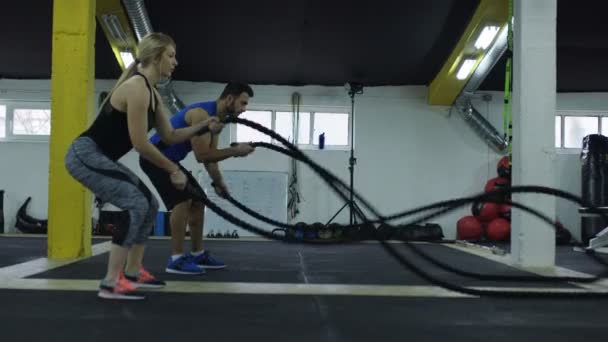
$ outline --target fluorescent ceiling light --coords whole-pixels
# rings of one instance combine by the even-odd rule
[[[500,28],[497,26],[485,26],[475,43],[475,47],[479,49],[487,49],[490,44],[492,43],[498,32]]]
[[[114,39],[123,43],[126,43],[127,39],[127,35],[120,22],[120,21],[116,15],[107,14],[102,16],[102,19],[111,35]]]
[[[476,60],[474,59],[465,59],[462,64],[456,76],[458,80],[463,80],[467,78],[468,77],[476,62]]]
[[[132,53],[128,51],[121,51],[120,54],[121,58],[123,62],[124,67],[127,68],[134,62],[134,58]]]

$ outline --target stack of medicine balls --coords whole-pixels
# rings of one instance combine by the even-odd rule
[[[500,198],[495,198],[491,201],[473,203],[471,207],[471,215],[467,215],[458,220],[457,225],[457,240],[476,241],[486,240],[493,241],[509,241],[511,230],[510,216],[511,212],[510,199],[510,193]],[[511,183],[511,167],[509,157],[505,156],[499,160],[496,167],[497,173],[497,177],[492,178],[487,181],[484,188],[484,192],[489,192],[510,187]]]

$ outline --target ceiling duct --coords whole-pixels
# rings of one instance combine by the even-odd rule
[[[123,0],[123,4],[127,12],[130,21],[139,42],[145,35],[153,32],[152,26],[147,13],[144,2],[143,0]]]
[[[138,41],[148,34],[153,32],[152,26],[146,10],[144,0],[122,0],[124,6],[129,18],[129,20],[137,37]],[[171,114],[174,114],[185,107],[184,103],[178,98],[173,89],[171,81],[170,79],[163,82],[159,83],[158,88],[163,100],[164,104]]]
[[[464,120],[477,134],[481,138],[496,152],[499,153],[505,153],[508,146],[505,139],[501,135],[483,116],[472,104],[469,97],[461,96],[456,101],[455,105],[459,114]]]
[[[173,89],[171,80],[167,80],[163,82],[160,82],[158,87],[164,104],[171,114],[175,114],[187,106],[178,98]]]
[[[488,143],[493,150],[499,153],[506,153],[508,144],[504,136],[499,133],[481,114],[472,104],[471,99],[475,92],[507,49],[507,36],[508,30],[506,25],[501,31],[493,45],[481,61],[456,100],[454,104],[458,112],[465,121],[482,139]]]

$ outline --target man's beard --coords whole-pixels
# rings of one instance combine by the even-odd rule
[[[231,115],[235,115],[236,113],[235,107],[232,103],[232,105],[227,106],[227,114]]]

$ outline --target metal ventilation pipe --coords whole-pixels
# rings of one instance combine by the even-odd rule
[[[144,2],[143,0],[123,0],[123,4],[126,10],[138,40],[139,41],[146,35],[153,32],[152,26],[147,13]]]
[[[486,55],[468,81],[460,95],[455,101],[455,105],[459,113],[471,128],[498,153],[504,153],[507,151],[508,143],[504,137],[484,118],[478,110],[473,107],[470,98],[479,87],[497,62],[507,49],[507,29],[503,28],[497,38],[495,43]]]
[[[137,37],[138,41],[148,34],[153,32],[152,26],[146,10],[144,0],[122,0],[123,5],[125,8],[134,31]],[[158,84],[158,88],[164,103],[164,104],[171,114],[174,114],[185,107],[184,103],[178,98],[173,89],[171,80],[167,80]]]
[[[456,101],[455,105],[458,110],[458,112],[465,121],[475,132],[480,137],[490,145],[496,153],[504,153],[507,149],[508,146],[506,141],[501,135],[482,115],[479,111],[475,109],[471,103],[470,98],[466,97],[459,97]]]
[[[186,106],[176,95],[172,86],[171,80],[167,80],[159,83],[159,92],[161,95],[164,104],[171,114],[174,114],[186,107]]]

